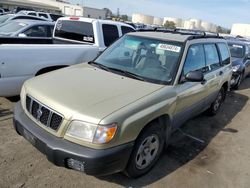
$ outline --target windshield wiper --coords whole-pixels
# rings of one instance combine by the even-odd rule
[[[88,62],[88,64],[90,64],[102,69],[107,71],[110,72],[112,71],[122,73],[122,74],[131,78],[138,79],[136,80],[146,81],[145,79],[138,75],[127,71],[115,68],[105,66],[105,65],[92,61]]]
[[[92,61],[88,62],[88,64],[93,65],[97,67],[107,71],[110,72],[110,68],[102,64]]]
[[[131,72],[119,69],[113,68],[109,68],[110,70],[121,73],[124,75],[129,77],[132,78],[143,81],[146,81],[144,78],[138,75]]]

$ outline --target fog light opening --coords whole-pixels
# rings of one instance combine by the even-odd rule
[[[85,162],[80,161],[73,159],[69,159],[68,158],[67,163],[68,168],[83,172],[85,171]]]

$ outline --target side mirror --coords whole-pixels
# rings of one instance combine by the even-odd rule
[[[131,54],[127,51],[125,52],[124,53],[124,57],[129,57],[130,55]]]
[[[19,36],[17,37],[27,37],[27,35],[23,33],[21,33],[17,35]]]
[[[247,56],[248,61],[250,58],[250,52]]]
[[[188,73],[187,73],[185,77],[185,80],[191,82],[203,82],[204,80],[204,76],[202,72],[200,71],[192,71]]]

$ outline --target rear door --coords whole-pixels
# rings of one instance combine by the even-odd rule
[[[206,67],[204,71],[204,75],[205,81],[204,85],[206,89],[206,106],[209,106],[214,101],[217,96],[220,89],[221,84],[224,72],[223,68],[220,62],[220,58],[217,47],[215,43],[207,43],[209,44],[204,44],[205,57],[206,61]]]

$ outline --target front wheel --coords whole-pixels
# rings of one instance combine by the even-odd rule
[[[165,141],[164,140],[164,134],[165,130],[156,123],[153,123],[152,125],[144,130],[136,141],[134,148],[127,166],[125,173],[127,176],[135,178],[141,176],[149,171],[155,164],[159,158],[162,151],[163,150]]]
[[[216,115],[218,112],[223,102],[224,101],[226,96],[226,92],[224,88],[222,87],[219,92],[214,102],[213,102],[208,110],[208,114],[212,116]]]
[[[237,82],[235,86],[233,88],[237,90],[239,87],[242,81],[244,76],[244,72],[240,74],[237,80]]]

